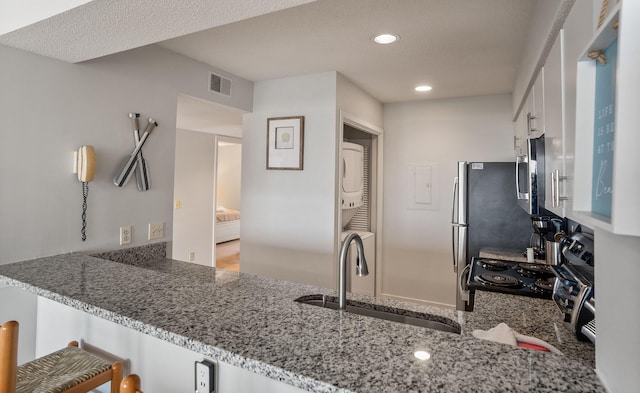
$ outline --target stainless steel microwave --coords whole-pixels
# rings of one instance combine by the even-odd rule
[[[521,146],[519,154],[516,158],[515,172],[516,178],[516,189],[518,205],[531,215],[540,213],[540,208],[544,206],[545,190],[544,168],[545,152],[544,135],[537,138],[528,138],[525,143]]]

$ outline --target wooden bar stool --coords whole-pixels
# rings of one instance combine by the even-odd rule
[[[30,393],[37,390],[49,393],[85,393],[107,382],[111,382],[111,393],[140,393],[140,381],[136,375],[131,375],[123,380],[122,375],[123,371],[121,362],[109,363],[90,353],[79,348],[77,342],[71,342],[68,347],[19,366],[17,364],[17,353],[19,324],[15,321],[9,321],[0,326],[0,393]],[[121,391],[121,382],[123,387]]]

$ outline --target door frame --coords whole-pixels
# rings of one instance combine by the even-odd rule
[[[381,293],[382,277],[382,244],[383,210],[382,196],[383,192],[383,129],[344,111],[339,111],[336,141],[335,168],[335,212],[334,261],[337,261],[340,253],[342,227],[341,190],[342,152],[345,124],[365,133],[372,135],[371,154],[371,170],[370,189],[376,192],[370,192],[370,205],[374,213],[371,218],[371,230],[375,235],[375,260],[376,272],[374,294],[377,298]],[[338,264],[334,262],[334,282],[337,283],[338,273]]]
[[[242,146],[242,138],[215,134],[214,143],[215,143],[214,150],[213,170],[214,174],[213,185],[213,201],[214,213],[212,216],[212,257],[213,267],[216,267],[216,259],[217,261],[216,250],[215,234],[216,228],[216,212],[215,210],[217,206],[218,168],[219,153],[218,150],[220,142],[225,142],[238,144]],[[241,172],[242,174],[242,167]]]

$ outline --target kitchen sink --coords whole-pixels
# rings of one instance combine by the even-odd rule
[[[461,330],[460,325],[456,322],[448,318],[426,313],[417,312],[380,305],[355,301],[351,300],[347,300],[346,307],[346,312],[377,318],[385,320],[433,329],[451,333],[460,334]],[[314,295],[308,295],[295,299],[296,302],[332,309],[338,309],[338,297],[316,294]]]

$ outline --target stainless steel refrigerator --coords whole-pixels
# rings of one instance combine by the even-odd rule
[[[453,266],[457,276],[456,293],[456,309],[469,311],[473,310],[474,294],[468,290],[466,285],[471,258],[479,255],[480,249],[524,252],[529,247],[531,235],[533,231],[529,215],[517,204],[515,162],[473,162],[459,161],[458,172],[454,180],[452,219]]]

